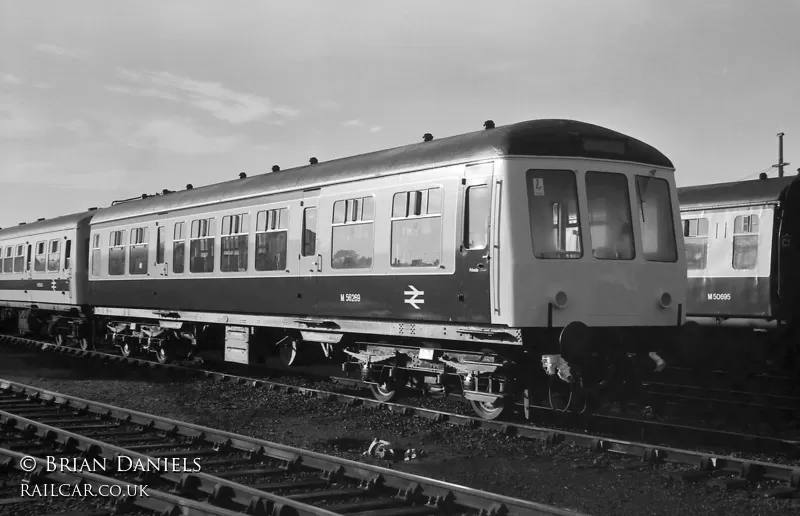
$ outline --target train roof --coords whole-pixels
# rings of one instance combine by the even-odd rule
[[[5,240],[22,236],[30,236],[48,232],[74,229],[83,221],[92,217],[98,211],[92,210],[84,212],[61,216],[46,220],[33,222],[6,228],[0,229],[0,240]]]
[[[649,145],[620,133],[595,125],[569,120],[550,119],[529,121],[499,127],[335,160],[166,194],[120,204],[101,210],[93,220],[93,224],[214,203],[260,196],[277,192],[315,188],[334,183],[381,177],[427,167],[461,163],[505,156],[569,156],[632,162],[673,169],[671,161],[663,154]]]
[[[678,196],[682,211],[717,207],[755,205],[778,202],[783,192],[798,176],[789,176],[789,177],[761,179],[685,187],[678,188]]]

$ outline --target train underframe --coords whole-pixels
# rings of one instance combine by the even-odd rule
[[[493,420],[515,405],[521,405],[527,417],[529,406],[538,405],[566,411],[583,412],[609,400],[628,397],[637,391],[638,379],[642,373],[663,369],[666,364],[658,353],[664,347],[642,346],[646,342],[652,343],[654,333],[663,333],[663,329],[591,329],[574,324],[562,329],[523,330],[523,345],[470,342],[432,341],[410,338],[389,338],[379,335],[355,335],[168,321],[97,317],[91,318],[82,313],[46,314],[31,310],[18,310],[16,322],[21,334],[39,336],[50,335],[57,343],[82,347],[110,345],[129,357],[152,355],[161,363],[197,356],[251,365],[264,363],[267,357],[276,355],[285,367],[308,365],[322,361],[340,364],[343,376],[366,385],[376,400],[392,401],[408,388],[439,396],[457,394],[467,399],[478,417]]]
[[[662,369],[666,364],[650,345],[646,350],[641,343],[653,340],[651,335],[637,335],[634,345],[625,344],[624,332],[569,325],[563,329],[525,330],[522,345],[489,344],[478,341],[465,342],[437,341],[408,338],[389,338],[384,335],[352,335],[328,332],[306,332],[276,328],[258,328],[172,321],[138,321],[115,318],[97,318],[95,328],[103,331],[94,336],[117,348],[125,357],[153,353],[160,362],[190,358],[195,356],[256,366],[275,354],[285,368],[324,362],[340,364],[343,376],[367,386],[376,400],[392,401],[406,389],[414,389],[432,395],[458,394],[467,399],[478,417],[495,420],[508,409],[519,403],[525,411],[531,405],[544,405],[560,410],[583,412],[611,397],[634,392],[641,372]],[[588,333],[598,333],[592,339]],[[649,333],[664,332],[657,329]]]
[[[797,380],[800,375],[800,321],[793,323],[778,322],[753,319],[717,319],[705,317],[693,319],[686,325],[692,335],[690,341],[702,343],[684,351],[675,362],[679,365],[700,371],[709,370],[722,370],[749,375],[766,373],[787,375]]]
[[[67,310],[55,310],[41,309],[36,306],[27,308],[3,308],[0,312],[0,324],[4,331],[11,331],[23,336],[35,338],[50,338],[59,345],[73,345],[85,350],[90,348],[92,338],[90,329],[91,323],[91,316],[77,306]]]

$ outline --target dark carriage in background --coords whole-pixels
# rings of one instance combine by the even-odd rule
[[[768,364],[783,368],[789,367],[793,364],[800,320],[800,183],[793,177],[772,178],[679,188],[679,195],[688,272],[687,318],[701,326],[702,344],[696,347],[695,362],[714,367],[729,363],[732,367],[758,370]]]

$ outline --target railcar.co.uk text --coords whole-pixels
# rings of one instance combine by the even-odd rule
[[[48,473],[91,473],[101,475],[108,473],[143,472],[166,473],[196,473],[202,470],[198,459],[175,458],[147,459],[133,458],[120,455],[113,458],[64,458],[49,456],[38,459],[27,455],[20,459],[19,466],[23,472],[32,472],[37,470],[44,475]],[[131,484],[123,482],[118,484],[104,484],[100,482],[84,482],[76,484],[36,483],[23,482],[20,486],[21,496],[50,497],[118,497],[122,496],[135,497],[149,496],[147,492],[148,486]]]

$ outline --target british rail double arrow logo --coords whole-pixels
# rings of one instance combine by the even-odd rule
[[[413,285],[407,285],[410,290],[404,291],[404,296],[411,296],[404,300],[404,303],[409,304],[415,309],[420,310],[419,304],[424,304],[424,291],[416,289]]]

